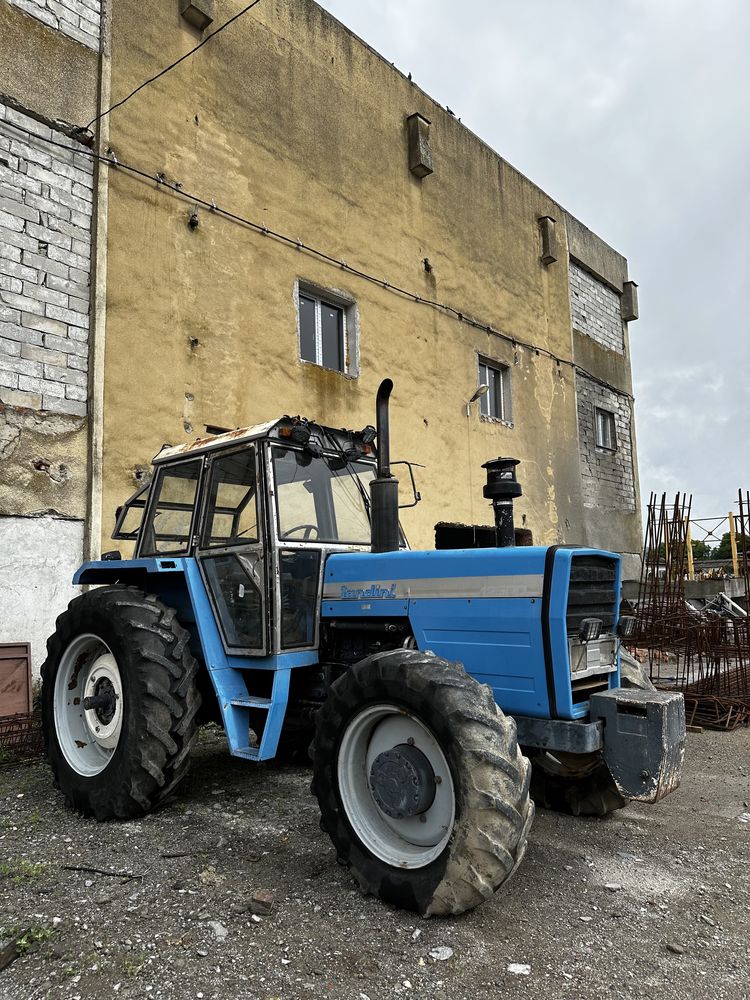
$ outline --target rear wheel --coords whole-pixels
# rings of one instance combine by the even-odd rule
[[[462,913],[488,898],[509,878],[523,857],[534,810],[528,791],[530,769],[517,744],[514,721],[500,714],[490,690],[468,676],[461,665],[415,651],[397,650],[375,655],[355,665],[335,682],[316,720],[313,788],[321,807],[321,826],[330,834],[340,861],[351,869],[362,889],[390,903],[429,916]]]
[[[196,733],[196,714],[201,703],[196,686],[198,665],[188,648],[188,632],[178,624],[174,610],[135,588],[101,587],[76,598],[57,620],[55,633],[48,641],[48,656],[42,668],[43,729],[48,758],[58,784],[70,807],[101,820],[113,817],[126,818],[142,814],[159,804],[186,774]]]

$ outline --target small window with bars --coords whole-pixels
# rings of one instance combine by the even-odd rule
[[[510,387],[510,370],[507,366],[479,358],[479,386],[486,385],[488,390],[480,397],[480,413],[483,417],[510,423],[512,419]]]
[[[354,351],[350,339],[354,326],[350,319],[354,306],[319,295],[301,285],[298,296],[300,357],[304,361],[345,374],[355,375],[353,359]]]
[[[613,412],[596,406],[595,411],[595,439],[597,447],[612,452],[617,451],[617,441],[615,415]]]

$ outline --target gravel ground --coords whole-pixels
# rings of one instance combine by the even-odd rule
[[[656,807],[631,806],[605,820],[579,819],[538,811],[526,859],[516,877],[495,899],[460,919],[423,920],[360,895],[347,871],[337,866],[330,842],[319,828],[316,802],[308,795],[309,771],[231,760],[217,730],[203,730],[194,766],[177,799],[143,821],[100,824],[67,811],[43,762],[0,772],[0,940],[11,930],[32,928],[26,953],[0,973],[1,1000],[122,998],[126,997],[271,1000],[325,996],[353,1000],[424,996],[436,1000],[494,997],[563,1000],[570,998],[750,998],[750,732],[690,735],[682,788]],[[126,879],[72,869],[72,865],[130,874]],[[271,913],[252,913],[264,909],[264,893],[275,897]],[[430,956],[435,948],[450,956],[442,960]]]

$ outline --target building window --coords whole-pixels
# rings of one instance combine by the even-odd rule
[[[479,363],[479,385],[488,385],[488,390],[480,399],[480,414],[485,418],[498,420],[511,423],[510,374],[509,367],[495,363],[491,363],[480,358]]]
[[[609,451],[617,451],[617,442],[615,418],[615,414],[608,410],[597,407],[595,409],[595,424],[596,446]]]
[[[356,347],[354,336],[356,325],[356,309],[353,303],[300,284],[298,297],[300,358],[303,360],[343,374],[356,375]]]

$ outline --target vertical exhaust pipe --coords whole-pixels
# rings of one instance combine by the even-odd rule
[[[385,379],[381,383],[377,393],[376,404],[377,458],[377,477],[370,483],[371,499],[371,547],[373,552],[382,552],[399,550],[398,489],[398,480],[391,474],[390,461],[389,400],[393,387],[393,380]]]
[[[522,488],[516,477],[516,466],[521,463],[517,459],[499,457],[483,464],[482,468],[487,469],[487,483],[483,490],[484,497],[492,501],[495,523],[496,547],[510,547],[515,545],[515,533],[513,507],[513,500],[522,495]]]

